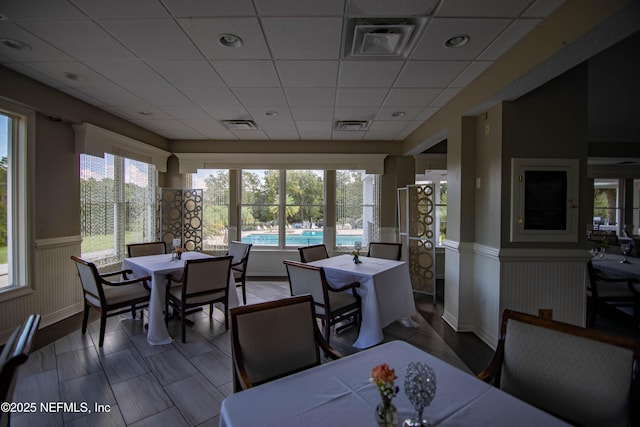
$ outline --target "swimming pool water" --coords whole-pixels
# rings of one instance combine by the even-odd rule
[[[291,246],[311,245],[323,243],[323,231],[304,230],[301,234],[291,235],[286,235],[286,245]],[[255,244],[256,245],[269,245],[273,246],[277,245],[278,239],[277,234],[266,234],[252,233],[242,238],[242,242]],[[336,246],[353,246],[356,241],[362,241],[362,235],[340,235],[336,236]]]

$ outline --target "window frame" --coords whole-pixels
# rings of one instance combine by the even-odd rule
[[[34,210],[30,208],[33,204],[34,191],[33,190],[35,171],[34,149],[35,143],[36,113],[32,110],[6,100],[0,99],[0,113],[18,121],[12,125],[14,136],[8,141],[7,152],[8,161],[7,188],[7,201],[11,203],[10,208],[7,212],[7,228],[11,227],[12,233],[18,239],[10,239],[11,250],[8,244],[8,273],[10,282],[7,287],[0,290],[0,301],[4,301],[32,293],[34,289],[32,283],[32,271],[33,249],[30,243],[34,224]]]

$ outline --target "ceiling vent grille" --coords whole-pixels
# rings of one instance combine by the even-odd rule
[[[224,126],[231,130],[258,130],[258,125],[252,120],[223,120],[222,122]]]
[[[388,19],[376,18],[354,18],[349,20],[345,39],[344,56],[352,58],[404,58],[408,56],[418,36],[422,31],[427,18],[411,17],[413,18],[392,18]]]
[[[356,121],[353,120],[349,121],[337,121],[335,125],[335,130],[342,131],[365,131],[368,129],[370,122],[368,121]]]

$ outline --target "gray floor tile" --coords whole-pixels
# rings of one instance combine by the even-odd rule
[[[190,361],[213,385],[217,387],[232,381],[232,362],[231,358],[220,350],[216,349],[216,350],[193,357]]]
[[[20,378],[32,375],[53,369],[56,369],[56,361],[55,348],[53,343],[41,348],[37,351],[31,353],[27,361],[19,367],[18,374]]]
[[[121,414],[117,405],[113,405],[108,408],[108,411],[92,412],[91,414],[76,418],[64,425],[67,427],[124,427],[126,424]]]
[[[190,425],[180,413],[176,407],[172,407],[133,424],[130,427],[153,427],[160,426],[183,427],[189,427]]]
[[[178,350],[175,349],[150,356],[146,359],[153,373],[161,385],[167,385],[175,382],[199,372],[190,361],[181,353]]]
[[[61,401],[70,403],[74,402],[78,404],[85,401],[91,411],[97,405],[115,405],[116,401],[104,373],[101,371],[89,375],[76,378],[61,383],[60,387]],[[65,412],[64,415],[65,422],[84,416],[84,413]]]
[[[167,392],[190,424],[195,425],[202,423],[219,414],[220,410],[220,406],[224,396],[214,387],[200,374],[197,374],[180,381],[176,382],[165,387]]]
[[[121,412],[127,424],[132,424],[173,406],[173,403],[162,387],[151,373],[147,373],[137,377],[112,385],[113,392],[117,401]]]
[[[138,334],[140,335],[131,336],[130,339],[141,356],[145,357],[173,349],[172,344],[162,345],[151,345],[148,343],[146,334]]]
[[[99,355],[103,356],[126,349],[131,347],[131,343],[128,335],[123,330],[118,328],[105,333],[105,339],[102,347],[99,347],[99,333],[91,334],[96,349]]]
[[[60,381],[63,382],[73,378],[84,376],[98,371],[102,369],[98,356],[94,347],[92,346],[73,351],[72,351],[57,355],[57,367]]]
[[[130,348],[114,353],[109,354],[102,358],[102,364],[106,375],[110,383],[113,384],[138,376],[149,371],[149,367],[145,360],[138,353],[135,348]]]
[[[91,338],[89,333],[82,334],[79,330],[58,340],[54,343],[56,355],[89,347],[93,347],[93,342]]]

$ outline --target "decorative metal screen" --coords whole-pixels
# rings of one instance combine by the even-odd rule
[[[179,189],[159,188],[157,193],[158,195],[158,238],[166,243],[170,248],[174,239],[180,239],[182,247],[188,251],[202,251],[203,236],[202,223],[203,189]]]
[[[413,289],[418,292],[433,296],[434,304],[436,296],[435,267],[435,235],[434,231],[435,215],[435,184],[422,184],[420,185],[412,185],[398,189],[398,217],[400,240],[403,245],[403,257],[409,264],[410,275]]]

